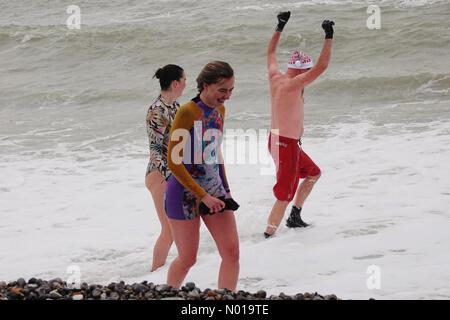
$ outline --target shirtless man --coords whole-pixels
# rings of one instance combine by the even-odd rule
[[[277,199],[268,218],[266,230],[264,234],[266,238],[272,236],[281,222],[290,201],[295,197],[294,205],[286,222],[287,226],[291,228],[309,226],[301,218],[300,212],[305,201],[320,176],[320,169],[301,148],[301,139],[304,129],[304,101],[303,96],[304,88],[322,74],[326,69],[330,60],[332,44],[334,22],[326,20],[321,24],[325,32],[325,41],[320,55],[316,65],[313,65],[312,59],[304,53],[296,51],[292,54],[286,73],[280,72],[276,58],[276,49],[282,31],[290,16],[290,12],[279,12],[277,28],[268,46],[268,56],[267,61],[268,65],[271,99],[271,131],[269,139],[269,150],[276,166],[276,175],[277,181],[273,189],[274,194]],[[298,188],[299,179],[305,179]]]

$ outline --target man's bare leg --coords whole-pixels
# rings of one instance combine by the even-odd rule
[[[291,210],[291,212],[286,222],[286,226],[290,228],[306,227],[310,225],[303,221],[301,217],[301,213],[302,207],[306,199],[312,190],[315,184],[319,178],[320,174],[312,177],[307,177],[300,185],[296,193],[295,202],[294,200],[294,205]]]
[[[319,174],[315,176],[308,176],[300,185],[297,190],[294,202],[294,205],[298,208],[304,207],[303,206],[305,201],[311,192],[315,184],[318,180],[320,178],[321,174]]]
[[[285,211],[289,203],[289,201],[283,201],[277,200],[274,205],[267,221],[267,227],[265,233],[266,237],[273,235],[284,217]]]

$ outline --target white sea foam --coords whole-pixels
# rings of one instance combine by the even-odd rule
[[[241,268],[239,289],[254,291],[265,288],[269,293],[312,291],[334,293],[343,298],[450,298],[450,290],[444,285],[450,281],[449,262],[450,191],[447,174],[450,170],[450,124],[434,123],[430,129],[417,132],[404,131],[394,135],[374,135],[372,126],[363,123],[329,128],[328,138],[307,138],[303,147],[321,167],[323,175],[304,208],[304,219],[315,226],[301,230],[290,230],[282,225],[274,239],[266,240],[262,237],[268,213],[274,200],[271,190],[275,177],[261,175],[259,165],[228,165],[227,171],[234,196],[242,206],[236,214],[241,244]],[[65,277],[68,266],[80,266],[82,281],[105,283],[112,280],[165,282],[168,266],[149,274],[152,246],[157,237],[159,226],[150,196],[143,183],[147,158],[137,155],[146,151],[137,144],[129,147],[125,154],[107,153],[90,154],[89,160],[79,161],[74,155],[53,159],[39,158],[35,156],[9,157],[0,168],[4,188],[0,189],[1,224],[0,241],[1,260],[0,278],[10,280],[20,277]],[[213,241],[203,226],[198,260],[185,281],[194,281],[200,287],[215,287],[219,260]],[[366,285],[369,275],[365,272],[373,264],[381,269],[381,290],[369,290]],[[260,147],[266,149],[266,141],[261,138]],[[174,259],[175,251],[173,247],[168,261]]]
[[[311,291],[334,293],[344,298],[449,298],[449,191],[450,121],[448,90],[449,69],[447,33],[440,31],[447,21],[445,1],[430,0],[396,1],[345,0],[269,1],[212,1],[201,0],[129,2],[110,0],[100,8],[94,1],[81,4],[81,30],[67,30],[65,5],[49,6],[49,0],[1,2],[0,67],[2,74],[0,104],[0,280],[12,280],[21,277],[68,278],[67,267],[80,266],[82,281],[106,283],[119,280],[165,282],[168,266],[150,275],[151,251],[160,227],[144,179],[148,149],[144,122],[148,104],[157,95],[158,83],[150,79],[156,69],[170,62],[182,65],[189,81],[181,103],[196,95],[195,76],[207,61],[220,59],[230,62],[236,73],[236,89],[227,105],[225,129],[267,128],[270,123],[269,96],[265,55],[279,9],[294,12],[279,45],[279,63],[300,43],[317,58],[323,39],[320,23],[329,13],[336,22],[335,43],[329,70],[305,91],[305,127],[304,148],[321,167],[324,174],[304,207],[304,218],[315,226],[305,230],[289,230],[282,225],[276,237],[267,241],[261,236],[273,201],[272,188],[274,182],[273,167],[266,151],[265,134],[258,142],[261,152],[253,155],[258,164],[229,164],[227,169],[234,196],[241,205],[237,218],[241,243],[241,272],[238,288],[253,291],[265,288],[269,293]],[[219,260],[213,241],[203,227],[198,262],[186,278],[202,287],[215,287]],[[367,5],[379,3],[383,20],[381,30],[366,29]],[[368,266],[377,265],[381,273],[381,290],[368,290]],[[233,143],[230,135],[224,145]],[[169,259],[176,255],[173,247]]]

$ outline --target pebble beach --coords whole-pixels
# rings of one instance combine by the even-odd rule
[[[59,278],[48,280],[32,278],[27,281],[21,278],[16,281],[8,282],[0,281],[0,300],[341,300],[335,294],[322,295],[316,292],[314,293],[306,292],[293,295],[287,295],[283,293],[276,295],[269,295],[263,290],[252,293],[241,290],[234,292],[224,289],[200,289],[192,282],[187,283],[179,289],[174,288],[164,284],[160,285],[145,281],[141,283],[126,284],[125,282],[121,281],[117,283],[113,282],[106,286],[83,283],[76,288],[68,284]]]

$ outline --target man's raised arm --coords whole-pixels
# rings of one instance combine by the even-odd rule
[[[324,20],[322,24],[325,34],[325,38],[322,50],[317,62],[308,72],[299,75],[294,78],[292,82],[293,86],[299,86],[303,87],[314,81],[317,78],[326,70],[330,61],[331,56],[333,36],[334,32],[333,28],[334,22],[328,20]]]
[[[285,12],[280,12],[277,16],[278,22],[276,30],[273,35],[269,43],[267,55],[267,65],[269,72],[269,79],[274,75],[279,72],[278,67],[276,56],[276,48],[280,38],[282,32],[285,25],[290,17],[290,11]]]

